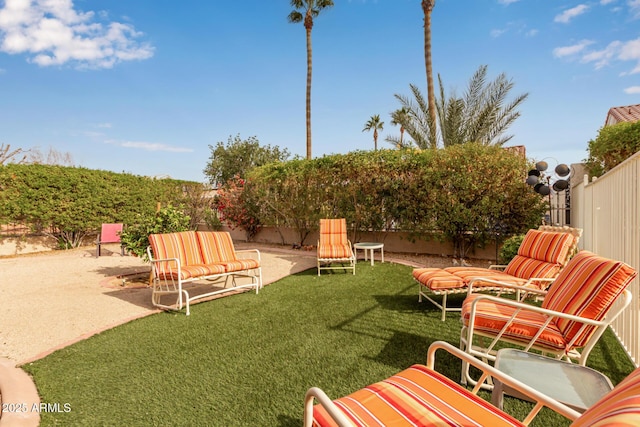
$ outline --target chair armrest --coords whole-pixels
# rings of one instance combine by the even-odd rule
[[[354,425],[337,407],[329,397],[324,392],[324,391],[317,387],[312,387],[306,392],[304,410],[304,427],[311,427],[313,424],[313,411],[314,399],[322,406],[333,419],[339,427],[353,427]]]
[[[532,282],[545,282],[552,283],[556,278],[532,278],[528,280],[523,285],[518,285],[488,278],[478,277],[474,277],[469,281],[467,294],[470,295],[473,291],[473,286],[475,282],[491,283],[497,287],[530,293],[528,294],[546,295],[547,291],[539,289],[538,288],[529,286]],[[482,290],[482,286],[480,286],[475,288]]]
[[[537,306],[509,299],[479,293],[472,303],[470,314],[470,319],[475,317],[476,307],[479,301],[484,300],[490,300],[505,305],[514,307],[526,311],[541,313],[551,318],[559,318],[572,320],[586,325],[599,326],[605,324],[605,322],[556,311],[547,309]]]
[[[500,265],[496,264],[494,265],[490,265],[488,268],[488,269],[493,270],[500,270],[500,271],[504,270],[507,266],[508,265]]]
[[[241,257],[239,257],[240,259],[245,258],[256,258],[259,262],[261,261],[261,257],[260,253],[258,249],[246,249],[244,250],[237,250],[235,251],[236,255],[244,255]],[[246,255],[256,255],[254,256],[244,256]]]
[[[528,425],[543,407],[547,407],[572,421],[578,418],[581,414],[567,406],[548,396],[532,388],[486,363],[457,348],[446,342],[440,341],[435,341],[429,347],[427,354],[427,368],[434,370],[436,351],[443,350],[482,371],[482,376],[472,391],[473,394],[477,394],[486,378],[494,378],[514,389],[526,396],[532,401],[535,402],[535,406],[523,421],[523,424]]]

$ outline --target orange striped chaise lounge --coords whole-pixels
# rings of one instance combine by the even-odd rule
[[[338,269],[351,270],[355,275],[355,266],[356,260],[351,243],[347,237],[346,219],[342,218],[338,219],[320,219],[319,239],[317,249],[317,265],[318,275],[320,276],[321,270],[331,270]],[[340,266],[331,266],[336,263],[340,263]]]
[[[577,228],[541,226],[538,230],[533,229],[528,231],[519,248],[517,254],[507,266],[494,265],[488,268],[470,267],[428,268],[418,268],[413,270],[413,277],[419,284],[419,301],[425,298],[442,310],[441,320],[445,321],[446,311],[460,311],[460,307],[447,307],[447,295],[467,293],[469,285],[482,286],[484,291],[493,290],[502,290],[503,284],[546,289],[570,258],[577,250],[577,246],[582,230]],[[440,302],[434,299],[434,295],[442,296]]]
[[[542,394],[444,342],[435,342],[429,347],[427,365],[415,365],[387,379],[366,387],[347,396],[332,401],[321,389],[314,387],[308,390],[305,400],[304,427],[356,427],[453,426],[525,426],[535,417],[539,410],[536,406],[522,421],[518,420],[477,396],[479,386],[470,391],[434,370],[435,352],[442,349],[472,364],[483,372],[506,383],[533,401],[549,408],[573,421],[571,427],[600,426],[640,426],[640,367],[636,370],[582,415],[561,403]],[[314,398],[319,403],[314,406]]]

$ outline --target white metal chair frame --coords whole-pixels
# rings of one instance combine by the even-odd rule
[[[483,382],[495,378],[527,397],[536,404],[521,423],[528,425],[543,407],[547,407],[565,417],[571,420],[577,419],[581,414],[567,406],[547,396],[470,355],[443,341],[436,341],[429,346],[426,366],[431,370],[435,370],[435,355],[437,350],[443,350],[462,360],[466,364],[471,365],[480,370],[482,374],[478,383],[470,393],[477,394]],[[313,427],[313,413],[314,399],[322,406],[340,427],[353,427],[354,425],[320,388],[312,387],[306,393],[304,404],[304,427]]]
[[[525,351],[536,350],[570,362],[575,361],[584,366],[590,353],[606,329],[631,302],[632,294],[627,288],[612,304],[611,308],[604,318],[599,321],[547,309],[519,301],[507,299],[497,296],[481,294],[477,294],[471,306],[468,325],[462,327],[460,338],[460,349],[473,356],[486,360],[495,361],[496,346],[499,342],[503,342],[522,347]],[[477,304],[483,300],[494,301],[517,309],[504,326],[496,335],[474,330]],[[565,346],[571,350],[557,351],[536,344],[538,338],[552,321],[562,318],[574,321],[582,325],[571,341]],[[513,340],[502,337],[508,327],[515,321],[518,314],[523,311],[536,312],[547,316],[546,321],[532,338],[527,342]],[[594,326],[595,330],[581,351],[572,346],[585,329]],[[505,284],[500,285],[506,288],[512,288],[514,292],[520,291],[526,294],[546,295],[546,291]],[[477,382],[469,374],[469,365],[463,362],[461,382],[464,384]],[[474,345],[473,336],[492,340],[487,346]],[[474,292],[471,285],[468,290],[468,296]],[[484,388],[492,388],[489,384]]]

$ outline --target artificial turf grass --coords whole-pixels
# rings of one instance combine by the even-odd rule
[[[310,386],[319,386],[334,398],[348,394],[366,385],[383,379],[415,363],[425,363],[427,346],[435,340],[444,340],[458,346],[460,323],[455,314],[448,314],[446,322],[440,322],[440,311],[428,303],[417,303],[417,286],[411,277],[411,268],[388,263],[379,264],[358,263],[356,276],[336,271],[318,277],[313,269],[284,279],[263,289],[259,294],[244,293],[192,306],[192,316],[181,313],[163,313],[134,321],[61,350],[23,367],[32,375],[44,403],[70,403],[70,413],[42,413],[42,425],[126,425],[301,426],[304,393]],[[593,352],[588,365],[608,374],[615,384],[633,369],[614,336],[608,332]],[[436,369],[455,380],[460,378],[460,362],[442,353],[438,355]],[[532,425],[569,425],[567,420],[548,411],[539,415]],[[531,405],[507,397],[504,409],[522,419]]]

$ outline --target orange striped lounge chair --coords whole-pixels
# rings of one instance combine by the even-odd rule
[[[640,426],[640,368],[635,370],[612,390],[582,414],[498,371],[489,365],[474,358],[447,343],[435,342],[428,348],[427,365],[415,365],[387,379],[368,386],[349,395],[332,401],[322,390],[316,387],[310,388],[305,397],[304,427],[355,427],[392,426],[396,427],[413,426],[526,426],[532,421],[541,408],[545,406],[571,420],[571,427],[602,426]],[[478,396],[479,386],[470,391],[434,370],[436,350],[444,350],[480,369],[483,374],[499,380],[516,389],[537,404],[521,422]]]
[[[447,296],[454,294],[468,293],[468,288],[471,283],[477,288],[481,286],[484,291],[504,291],[503,284],[518,285],[524,287],[532,287],[538,289],[546,289],[559,273],[561,269],[575,253],[582,230],[577,228],[542,226],[537,230],[533,229],[527,232],[517,254],[508,265],[493,265],[488,268],[470,267],[428,268],[418,268],[413,270],[413,277],[419,284],[419,301],[425,298],[442,311],[441,320],[445,321],[447,311],[460,311],[460,307],[447,307]],[[441,296],[440,303],[432,296]]]
[[[340,269],[347,270],[351,269],[355,276],[355,268],[356,260],[351,243],[347,237],[346,219],[342,218],[340,219],[320,219],[319,239],[317,249],[317,262],[318,276],[320,276],[322,270],[329,270]],[[336,263],[340,263],[340,266],[331,266]]]
[[[254,288],[257,294],[262,285],[262,277],[260,261],[260,254],[258,250],[236,251],[229,232],[199,232],[189,231],[181,232],[149,235],[150,246],[146,249],[152,268],[152,304],[162,309],[179,310],[185,307],[186,314],[190,315],[190,303],[195,300],[211,297],[215,295],[248,288]],[[206,280],[215,283],[219,280],[224,280],[223,286],[216,286],[212,291],[191,295],[184,285]],[[174,304],[162,303],[163,297],[172,295],[177,298]],[[240,277],[248,278],[251,283],[239,283],[235,280]],[[233,283],[228,287],[228,279]]]
[[[544,296],[541,306],[534,305],[486,294],[472,293],[463,302],[461,315],[463,326],[461,330],[460,347],[472,356],[495,361],[495,349],[499,345],[522,347],[526,351],[533,350],[567,360],[574,360],[582,365],[586,364],[589,354],[607,327],[631,303],[632,295],[627,288],[637,275],[636,271],[625,263],[605,258],[587,251],[581,251],[567,263],[548,291],[535,291]],[[473,383],[468,367],[463,364],[462,381]]]

